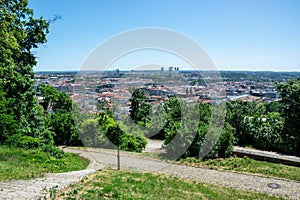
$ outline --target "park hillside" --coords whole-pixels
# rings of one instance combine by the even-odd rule
[[[57,146],[81,146],[107,148],[113,148],[117,146],[125,151],[142,152],[147,143],[147,138],[162,139],[166,157],[176,154],[177,150],[187,147],[181,155],[176,158],[198,159],[203,145],[208,145],[211,150],[201,157],[201,161],[213,163],[210,159],[228,158],[230,163],[234,145],[293,155],[300,155],[300,89],[300,79],[293,79],[276,83],[276,90],[280,96],[279,101],[261,103],[254,101],[228,100],[218,105],[213,105],[203,102],[192,104],[174,95],[169,98],[155,108],[157,114],[150,113],[154,106],[146,101],[146,94],[140,87],[131,88],[130,107],[126,120],[115,121],[113,108],[103,101],[97,101],[97,112],[93,113],[85,112],[79,105],[74,102],[66,92],[60,92],[50,85],[44,84],[39,85],[39,92],[43,100],[38,102],[34,85],[34,74],[33,67],[38,63],[33,50],[47,42],[46,36],[49,32],[49,26],[55,22],[56,18],[47,21],[43,18],[35,18],[33,10],[28,7],[28,0],[0,0],[0,123],[0,170],[5,171],[11,169],[17,164],[31,171],[29,176],[25,174],[17,175],[17,170],[5,175],[1,172],[1,181],[6,180],[37,177],[44,173],[51,172],[60,172],[83,169],[88,165],[88,161],[72,154],[66,154]],[[224,107],[226,115],[221,129],[210,129],[212,114],[216,119],[224,113]],[[158,115],[162,110],[166,115]],[[153,175],[147,175],[152,181]],[[39,174],[31,174],[34,170]],[[176,137],[178,142],[172,142]],[[209,145],[206,141],[212,141]]]
[[[146,138],[160,126],[159,134],[152,137],[164,140],[164,145],[167,152],[176,151],[177,145],[181,145],[185,142],[191,144],[182,157],[198,156],[199,150],[208,131],[212,110],[212,105],[201,103],[195,107],[183,110],[196,105],[189,105],[176,96],[170,97],[165,103],[160,105],[160,109],[164,109],[166,114],[163,120],[150,117],[151,104],[147,103],[145,95],[140,88],[131,89],[130,108],[129,114],[136,127],[129,122],[117,123],[114,119],[110,108],[106,107],[105,102],[98,102],[99,113],[95,114],[83,113],[65,92],[59,92],[50,85],[40,85],[40,92],[44,100],[38,104],[34,87],[34,75],[33,68],[36,64],[36,59],[33,50],[46,42],[46,36],[49,31],[49,26],[55,19],[47,21],[42,18],[34,18],[33,11],[27,7],[27,1],[3,1],[1,9],[1,24],[0,90],[0,141],[1,146],[14,147],[28,149],[39,149],[54,156],[60,156],[62,152],[55,147],[61,145],[69,145],[80,146],[80,145],[109,147],[112,143],[124,150],[140,152],[145,148]],[[300,118],[300,80],[293,79],[285,82],[277,83],[275,88],[282,98],[278,101],[269,103],[248,102],[228,100],[226,104],[226,119],[218,140],[206,158],[230,157],[233,145],[250,146],[254,148],[296,155],[300,154],[300,144],[299,123],[297,123]],[[198,124],[193,132],[196,137],[187,137],[191,132],[188,125],[181,123],[182,111],[186,112],[185,116],[189,117],[189,111],[193,109],[198,109],[200,117],[195,121],[190,116],[190,124]],[[179,144],[170,143],[176,134],[185,139]]]

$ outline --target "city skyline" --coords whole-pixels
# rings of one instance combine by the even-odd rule
[[[36,16],[42,16],[46,19],[50,19],[56,15],[63,17],[51,25],[47,44],[35,50],[38,60],[38,64],[33,70],[38,71],[77,71],[93,49],[112,36],[128,30],[147,27],[155,27],[164,28],[176,31],[189,37],[199,44],[211,58],[219,70],[260,71],[300,71],[300,60],[298,59],[300,50],[300,41],[298,37],[300,33],[300,2],[295,0],[281,1],[277,0],[255,1],[190,1],[186,2],[178,1],[116,1],[112,2],[88,0],[84,2],[77,0],[71,2],[54,0],[48,1],[29,0],[30,7],[34,9]],[[165,52],[147,50],[140,52],[134,52],[119,59],[111,66],[123,70],[144,65],[155,64],[169,66],[178,66],[184,70],[190,67],[185,61]]]

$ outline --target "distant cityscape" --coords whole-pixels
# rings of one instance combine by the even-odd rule
[[[200,102],[212,104],[228,99],[247,101],[270,102],[279,100],[280,96],[276,91],[275,82],[283,82],[292,78],[300,78],[300,72],[277,72],[261,71],[257,72],[243,71],[222,71],[218,72],[204,71],[180,71],[179,67],[165,67],[169,70],[160,69],[162,70],[134,71],[122,71],[118,70],[101,72],[35,72],[35,84],[36,92],[40,102],[43,100],[39,93],[39,84],[47,84],[53,86],[59,91],[64,91],[71,97],[73,101],[89,112],[95,112],[99,111],[96,104],[100,102],[104,102],[110,107],[117,105],[119,114],[128,114],[130,105],[129,98],[132,96],[130,92],[132,88],[141,88],[145,93],[147,97],[146,101],[154,105],[165,102],[171,96],[177,96],[184,99],[188,102]]]

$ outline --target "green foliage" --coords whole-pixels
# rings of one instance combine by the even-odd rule
[[[56,146],[57,145],[72,145],[71,140],[72,136],[77,134],[73,115],[69,112],[56,112],[51,114],[45,119],[47,119],[46,124],[49,128],[54,133],[53,138]]]
[[[54,133],[53,138],[56,145],[77,145],[81,144],[79,136],[78,136],[75,124],[75,118],[73,112],[73,103],[70,97],[64,92],[58,92],[54,87],[47,85],[40,85],[41,94],[44,99],[42,105],[44,109],[45,117],[45,123],[48,129]]]
[[[273,101],[275,102],[271,102],[267,104],[266,105],[266,111],[267,113],[272,112],[277,112],[281,114],[283,114],[284,110],[283,109],[283,105],[282,103],[278,101]]]
[[[228,125],[225,126],[221,131],[221,133],[218,133],[219,130],[212,129],[211,128],[209,132],[207,123],[206,125],[200,125],[195,135],[194,141],[193,139],[191,143],[191,144],[186,151],[182,157],[196,157],[203,156],[203,159],[224,158],[228,157],[232,154],[234,137],[233,138],[232,128]],[[210,148],[210,151],[206,152],[206,148]],[[186,142],[190,142],[191,141],[185,140]],[[181,134],[182,132],[178,133]],[[186,135],[185,138],[187,138]]]
[[[124,150],[129,151],[141,152],[145,147],[146,145],[146,140],[142,132],[139,131],[139,129],[133,126],[128,126],[122,123],[118,124],[116,122],[112,117],[110,114],[103,114],[101,115],[100,116],[99,121],[101,128],[103,134],[108,138],[110,142]],[[104,144],[105,144],[109,143],[104,140]]]
[[[167,116],[169,120],[175,121],[177,122],[181,120],[181,103],[183,103],[179,98],[175,97],[171,97],[165,102],[164,107],[166,112],[168,116]]]
[[[284,121],[280,114],[276,112],[271,112],[267,114],[262,114],[258,116],[250,117],[246,117],[245,120],[245,128],[249,136],[253,142],[251,145],[254,147],[262,150],[281,151],[282,143],[283,143],[282,136],[284,125]]]
[[[146,144],[146,140],[142,132],[138,127],[138,125],[128,125],[121,123],[121,122],[117,124],[113,117],[109,114],[102,113],[98,118],[96,115],[91,115],[83,117],[80,121],[77,122],[78,126],[78,132],[82,141],[85,146],[91,147],[112,148],[115,146],[119,146],[122,150],[128,151],[141,152],[145,148]]]
[[[277,91],[281,94],[281,99],[280,103],[281,103],[283,107],[283,111],[282,115],[284,119],[285,123],[283,138],[283,143],[282,147],[284,152],[289,153],[300,155],[300,133],[299,135],[300,126],[299,122],[300,118],[300,80],[298,79],[293,79],[289,80],[285,83],[280,83],[276,84]]]
[[[192,105],[187,105],[183,102],[181,102],[181,112],[185,113],[180,122],[178,117],[177,120],[179,121],[173,121],[171,126],[166,126],[164,130],[166,133],[166,138],[164,142],[165,148],[168,154],[176,154],[177,151],[181,149],[186,149],[184,153],[181,157],[196,157],[201,156],[208,160],[208,158],[229,157],[232,153],[234,137],[233,134],[233,129],[227,122],[221,130],[216,127],[211,126],[209,130],[209,125],[212,113],[212,109],[210,105],[201,103],[197,109]],[[173,116],[179,116],[177,111],[172,113]],[[199,112],[194,113],[198,108]],[[196,113],[199,116],[195,116]]]
[[[211,158],[227,158],[231,156],[232,155],[234,138],[233,133],[233,129],[230,125],[226,123],[224,126],[224,127],[221,132],[220,136],[216,144],[207,156],[205,157],[206,159]]]
[[[268,104],[263,103],[259,104],[255,102],[242,102],[244,101],[227,101],[227,116],[226,120],[235,130],[235,134],[236,140],[238,145],[243,146],[251,146],[263,150],[267,150],[274,151],[283,152],[282,146],[283,142],[283,137],[284,119],[280,115],[280,113],[273,111],[280,111],[282,106],[275,102]]]
[[[41,149],[48,154],[53,157],[59,159],[63,158],[65,154],[63,151],[64,150],[62,150],[57,147],[53,145],[43,145]]]
[[[235,130],[234,135],[236,139],[238,145],[243,146],[249,145],[253,144],[253,138],[251,134],[247,130],[245,122],[245,118],[265,113],[265,108],[263,104],[259,104],[253,101],[254,102],[246,102],[239,100],[233,101],[228,99],[227,104],[226,122],[228,122],[234,129]]]
[[[158,134],[154,136],[150,138],[165,140],[165,144],[168,144],[173,138],[176,134],[177,128],[179,127],[179,123],[181,120],[181,104],[183,103],[179,98],[172,96],[174,97],[171,97],[165,102],[163,106],[165,115],[161,115],[166,119],[160,121],[164,123],[164,126],[160,129]]]
[[[165,126],[167,122],[167,113],[165,112],[164,105],[162,104],[158,104],[160,105],[152,106],[150,113],[150,119],[151,119],[150,123],[146,126],[144,130],[143,130],[146,137],[162,139],[165,139],[165,133],[161,131],[163,131]]]
[[[50,110],[50,107],[52,112],[71,112],[73,107],[73,103],[70,97],[68,96],[66,92],[59,92],[53,87],[48,85],[42,84],[40,85],[41,95],[42,95],[44,99],[42,103],[42,105],[46,113],[47,111],[47,114]]]
[[[138,124],[142,126],[146,126],[146,124],[150,122],[149,114],[151,107],[151,105],[145,102],[146,97],[144,93],[141,89],[138,88],[133,91],[132,96],[129,100],[131,102],[130,109],[130,116],[133,121],[137,124]]]
[[[298,122],[300,119],[300,80],[292,79],[282,83],[277,83],[276,87],[281,96],[281,100],[278,102],[274,102],[267,104],[258,104],[253,102],[231,101],[226,102],[228,110],[226,119],[229,124],[235,128],[235,136],[237,139],[237,144],[243,146],[247,145],[264,150],[268,150],[292,154],[299,154],[300,150],[300,136],[299,132],[300,126]]]
[[[34,18],[34,14],[32,9],[28,8],[28,0],[1,0],[0,13],[0,25],[1,29],[0,34],[0,105],[1,109],[0,114],[0,132],[1,144],[20,146],[27,148],[36,148],[41,146],[45,143],[51,142],[48,138],[44,138],[46,131],[44,125],[42,112],[35,95],[34,84],[34,77],[33,68],[36,64],[36,59],[32,50],[42,44],[46,42],[46,35],[48,32],[49,23],[42,18]]]
[[[0,130],[0,145],[6,141],[10,135],[12,135],[16,133],[17,131],[17,125],[16,127],[17,122],[15,120],[15,116],[12,109],[8,106],[9,104],[7,100],[6,99],[1,87],[0,88]]]
[[[110,143],[109,140],[105,135],[101,128],[100,124],[99,123],[99,119],[94,116],[89,116],[91,117],[83,120],[83,121],[79,123],[78,128],[78,132],[81,140],[84,145],[84,146],[91,147],[99,147],[106,148],[110,147]]]
[[[235,136],[237,140],[237,144],[241,146],[251,146],[263,150],[268,150],[291,154],[299,154],[300,150],[300,138],[299,131],[300,127],[298,122],[300,118],[300,80],[290,80],[284,83],[276,83],[277,90],[280,94],[282,98],[280,102],[264,103],[259,104],[254,102],[230,101],[227,102],[227,108],[228,108],[226,121],[235,129]]]
[[[125,123],[119,122],[118,125],[120,127],[124,134],[121,136],[120,145],[121,149],[128,151],[131,151],[140,152],[144,149],[145,149],[147,142],[143,132],[140,130],[138,125],[126,125]]]
[[[138,137],[132,134],[125,132],[125,133],[121,135],[120,142],[120,148],[126,151],[141,152],[142,152],[143,149],[145,149],[146,143],[147,143],[145,138],[141,137]]]
[[[38,148],[40,145],[40,140],[37,138],[36,138],[29,136],[24,136],[17,134],[15,134],[8,138],[6,145],[7,143],[10,146],[19,148],[30,149]]]

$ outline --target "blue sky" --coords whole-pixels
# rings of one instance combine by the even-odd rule
[[[300,71],[300,1],[295,0],[174,0],[65,0],[29,0],[30,7],[34,9],[36,17],[41,16],[48,20],[56,14],[63,17],[51,25],[47,43],[35,51],[39,63],[34,69],[38,71],[63,70],[80,70],[81,65],[94,48],[112,36],[128,30],[146,27],[156,27],[165,28],[177,31],[191,38],[201,45],[214,62],[219,70],[253,70],[292,71]],[[186,67],[184,63],[163,53],[148,51],[132,54],[114,64],[119,67],[129,68],[130,62],[135,62],[138,58],[142,64],[157,63],[161,59],[162,64]]]

